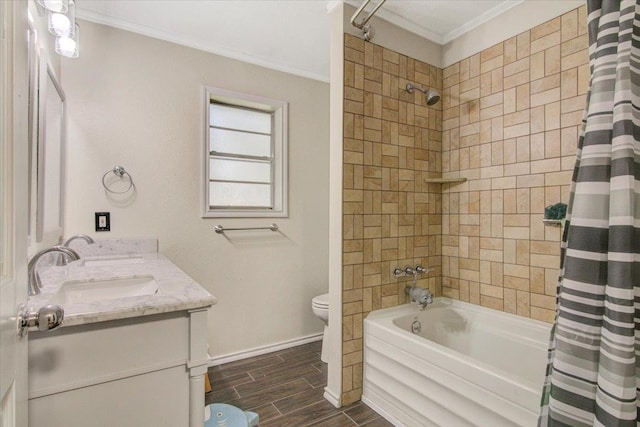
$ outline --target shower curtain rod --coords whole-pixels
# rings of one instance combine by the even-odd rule
[[[353,26],[363,31],[363,36],[366,41],[369,41],[373,36],[371,33],[370,28],[367,24],[369,20],[373,17],[380,7],[384,4],[386,0],[381,0],[365,18],[357,24],[356,20],[366,7],[372,0],[365,0],[363,4],[357,9],[355,13],[352,17],[350,21]]]

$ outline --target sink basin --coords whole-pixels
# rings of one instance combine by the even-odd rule
[[[52,302],[63,304],[84,303],[88,303],[108,300],[157,294],[159,289],[156,281],[154,277],[150,275],[138,276],[105,280],[68,281],[64,282],[54,297]]]
[[[141,256],[133,256],[126,255],[122,256],[112,256],[96,258],[82,258],[82,265],[89,267],[92,266],[105,266],[120,265],[135,264],[139,264],[145,262]]]

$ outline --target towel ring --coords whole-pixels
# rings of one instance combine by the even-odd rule
[[[131,190],[134,186],[133,177],[127,172],[123,166],[115,166],[113,169],[109,170],[103,175],[102,180],[102,184],[105,190],[110,193],[115,194],[122,194],[126,193]],[[110,189],[107,185],[105,181],[106,177],[111,172],[122,179],[126,175],[129,180],[129,186],[125,190],[121,191],[115,191]]]

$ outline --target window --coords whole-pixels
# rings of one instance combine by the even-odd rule
[[[209,87],[205,89],[205,103],[204,184],[204,210],[203,217],[287,217],[287,102],[231,92],[226,90]]]

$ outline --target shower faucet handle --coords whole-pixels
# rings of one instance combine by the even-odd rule
[[[397,278],[405,276],[403,270],[398,267],[395,267],[392,272],[394,277]]]
[[[421,265],[417,265],[415,268],[415,270],[417,273],[424,274],[428,273],[431,270],[428,268],[422,267]]]

